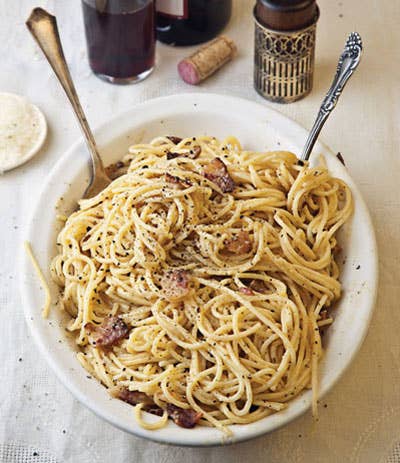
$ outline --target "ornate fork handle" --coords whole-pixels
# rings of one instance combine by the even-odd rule
[[[362,51],[362,41],[360,36],[356,31],[349,35],[344,49],[339,59],[336,73],[331,86],[322,103],[316,119],[308,137],[301,156],[301,160],[308,160],[312,151],[314,145],[323,126],[329,115],[335,107],[345,85],[360,62]]]

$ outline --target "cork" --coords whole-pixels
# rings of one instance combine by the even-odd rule
[[[226,36],[219,36],[199,49],[199,50],[187,58],[183,59],[178,65],[178,70],[179,74],[184,81],[195,86],[213,74],[225,64],[231,60],[237,54],[237,48],[234,42]]]

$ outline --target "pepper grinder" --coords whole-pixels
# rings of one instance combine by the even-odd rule
[[[260,95],[271,101],[281,103],[288,103],[296,101],[306,96],[311,91],[313,82],[316,24],[319,17],[319,9],[315,0],[258,0],[254,9],[255,29],[254,84],[255,88]]]

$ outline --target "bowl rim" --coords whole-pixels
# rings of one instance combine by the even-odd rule
[[[124,431],[156,442],[181,446],[217,446],[245,441],[273,431],[287,424],[305,413],[310,408],[310,400],[303,400],[301,405],[281,419],[274,420],[274,426],[268,425],[267,420],[272,417],[283,416],[283,411],[248,425],[233,425],[233,430],[247,427],[232,438],[227,438],[213,428],[199,427],[192,430],[178,430],[172,422],[167,427],[157,431],[149,431],[137,426],[132,427],[118,420],[114,414],[109,413],[70,378],[71,373],[57,363],[56,358],[46,340],[41,336],[36,319],[32,317],[33,310],[37,311],[37,307],[32,307],[29,294],[29,276],[31,270],[28,256],[24,253],[21,257],[20,285],[25,318],[35,343],[62,384],[83,404],[104,420]],[[211,93],[186,93],[152,99],[134,106],[98,126],[93,132],[101,138],[109,126],[125,119],[133,112],[137,113],[154,105],[165,105],[173,116],[177,109],[172,109],[177,102],[190,103],[194,101],[210,107],[217,101],[229,105],[239,104],[246,109],[258,113],[262,111],[265,118],[272,117],[275,124],[289,127],[289,139],[306,139],[307,131],[296,122],[272,108],[247,99]],[[331,390],[351,364],[365,339],[374,309],[377,294],[378,274],[378,257],[375,233],[367,207],[359,191],[345,168],[338,162],[338,167],[353,191],[357,193],[357,208],[362,211],[370,234],[370,268],[371,278],[370,297],[365,309],[367,316],[364,324],[355,341],[351,352],[342,368],[329,383],[320,391],[319,398]],[[75,152],[85,145],[81,137],[64,153],[51,169],[44,182],[30,218],[26,236],[28,241],[35,242],[35,218],[46,193],[46,188],[54,176],[71,156]],[[319,141],[316,146],[330,157],[336,158],[333,151]],[[106,134],[105,139],[111,141]]]

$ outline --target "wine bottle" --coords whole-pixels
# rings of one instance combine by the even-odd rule
[[[230,19],[232,8],[232,0],[157,0],[156,5],[157,14],[156,19],[157,39],[162,42],[171,45],[193,45],[205,42],[214,38],[226,25]]]

